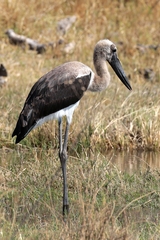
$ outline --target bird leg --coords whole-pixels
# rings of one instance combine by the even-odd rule
[[[63,147],[62,144],[62,122],[60,119],[59,124],[59,142],[60,146],[59,155],[62,169],[63,179],[63,216],[64,216],[69,213],[69,209],[68,196],[67,177],[66,171],[67,155],[67,143],[68,139],[69,125],[68,120],[67,123],[65,133]]]
[[[62,120],[60,117],[58,121],[59,127],[59,157],[60,159],[60,155],[62,151]]]

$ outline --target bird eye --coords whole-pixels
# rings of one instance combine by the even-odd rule
[[[111,50],[114,52],[116,52],[116,47],[113,43],[111,46]]]

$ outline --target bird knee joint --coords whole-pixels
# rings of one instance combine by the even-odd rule
[[[61,150],[63,151],[59,153],[59,155],[61,162],[65,162],[67,159],[67,152],[65,150]]]

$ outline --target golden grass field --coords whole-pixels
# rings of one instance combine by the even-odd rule
[[[118,169],[111,161],[107,153],[111,150],[132,152],[136,150],[160,152],[160,16],[160,1],[156,0],[114,0],[100,1],[81,0],[77,1],[29,0],[0,0],[0,63],[4,64],[8,72],[7,84],[0,88],[0,151],[1,171],[0,212],[0,239],[75,239],[79,240],[134,239],[159,239],[160,233],[160,191],[159,168],[154,171],[147,170],[143,172],[129,174]],[[128,91],[109,67],[112,78],[111,84],[106,91],[99,93],[88,93],[83,97],[79,106],[75,111],[69,137],[69,143],[68,147],[69,159],[67,168],[70,205],[71,210],[66,225],[62,219],[62,182],[60,164],[58,158],[58,147],[57,124],[56,120],[45,124],[30,133],[20,144],[16,145],[11,137],[14,128],[19,114],[32,85],[44,74],[58,65],[68,61],[78,60],[93,68],[92,55],[97,40],[108,38],[117,45],[119,58],[130,81],[133,91]],[[38,54],[26,47],[11,45],[5,33],[6,29],[12,29],[17,33],[46,44],[46,53]],[[64,41],[61,45],[57,43],[61,37],[56,30],[57,22],[65,17],[74,15],[77,17],[76,21],[63,37]],[[75,42],[75,47],[71,53],[65,53],[64,46],[71,42]],[[151,80],[144,75],[145,69],[150,69],[154,76]]]

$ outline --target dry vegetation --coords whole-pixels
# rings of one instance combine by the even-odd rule
[[[1,194],[0,238],[5,239],[93,239],[97,240],[110,239],[159,239],[160,229],[159,171],[147,171],[129,175],[120,171],[113,165],[110,157],[106,156],[106,152],[111,149],[132,151],[136,149],[142,150],[159,151],[160,147],[160,54],[160,2],[155,0],[122,0],[93,1],[89,0],[70,1],[38,0],[0,0],[0,61],[8,70],[8,82],[0,91],[0,156],[1,166],[0,170]],[[67,224],[63,223],[61,214],[62,194],[61,172],[57,152],[57,126],[56,122],[49,123],[34,131],[16,147],[11,135],[16,123],[18,115],[29,91],[34,82],[45,73],[56,66],[68,61],[77,60],[85,63],[93,68],[92,54],[95,43],[102,38],[108,38],[117,44],[119,57],[125,70],[130,78],[133,91],[129,92],[121,83],[110,68],[112,76],[112,82],[107,90],[99,94],[88,93],[84,97],[75,113],[71,128],[69,144],[68,179],[71,210]],[[17,33],[29,37],[47,45],[47,51],[41,55],[29,49],[9,44],[5,31],[11,28]],[[57,43],[60,38],[56,30],[57,21],[72,15],[76,15],[77,19],[64,37],[64,43],[53,48],[47,44],[52,42]],[[76,43],[73,53],[67,54],[63,51],[64,45],[73,41]],[[153,69],[154,79],[145,79],[143,71],[148,68]]]

